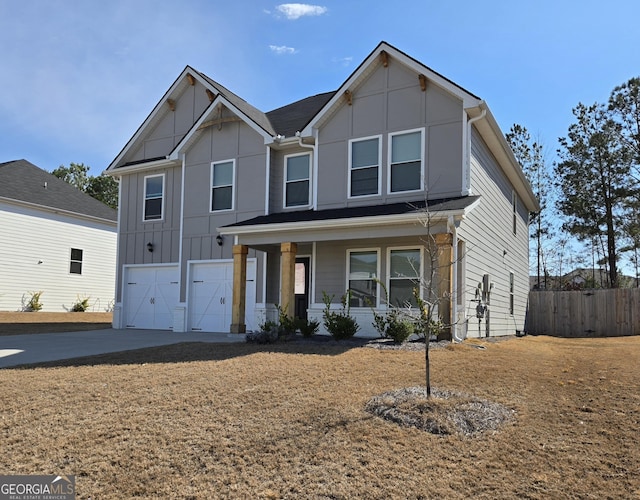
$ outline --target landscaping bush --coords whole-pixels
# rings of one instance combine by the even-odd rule
[[[36,312],[41,310],[43,306],[40,299],[44,291],[40,291],[36,292],[30,292],[30,298],[27,303],[24,307],[24,311],[29,312]]]
[[[317,333],[320,325],[319,321],[313,320],[308,320],[301,319],[297,320],[299,329],[303,337],[307,338],[311,337]]]
[[[78,296],[76,303],[73,304],[71,311],[74,312],[86,312],[89,308],[89,297],[84,297],[86,298],[81,299]]]
[[[342,311],[331,311],[330,307],[334,296],[328,296],[323,290],[323,300],[325,307],[323,314],[323,324],[327,330],[335,340],[344,340],[353,337],[359,329],[359,326],[354,318],[350,316],[350,310],[349,305],[350,293],[349,291],[341,297]]]

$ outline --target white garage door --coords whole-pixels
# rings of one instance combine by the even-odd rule
[[[221,261],[218,262],[192,263],[190,267],[189,314],[189,328],[196,331],[215,332],[229,332],[232,319],[233,265],[232,261]],[[247,330],[255,330],[256,274],[256,261],[247,260],[247,276],[245,313]]]
[[[173,328],[173,312],[179,301],[179,290],[178,281],[179,271],[177,266],[142,266],[125,268],[124,310],[126,328],[147,329],[157,329],[168,330]]]

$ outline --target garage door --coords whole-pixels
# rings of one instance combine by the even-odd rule
[[[194,331],[217,332],[229,332],[232,319],[233,265],[232,261],[221,261],[219,262],[192,263],[190,269],[189,311],[189,328]],[[247,260],[247,267],[246,305],[245,309],[247,330],[256,329],[255,320],[256,285],[255,281],[256,271],[256,261]]]
[[[178,280],[179,272],[177,266],[142,266],[125,268],[125,278],[124,303],[126,328],[147,329],[156,329],[169,330],[173,328],[173,312],[179,301],[179,289]]]

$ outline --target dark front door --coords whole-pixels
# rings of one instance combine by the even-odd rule
[[[310,269],[310,257],[300,257],[296,258],[295,269],[295,317],[298,318],[307,319],[307,312],[309,301]]]

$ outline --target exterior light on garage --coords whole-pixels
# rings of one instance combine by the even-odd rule
[[[216,237],[216,241],[219,246],[222,246],[224,241],[223,236],[219,234]]]
[[[147,249],[149,252],[153,252],[154,248],[154,247],[153,243],[149,242],[147,244]]]

